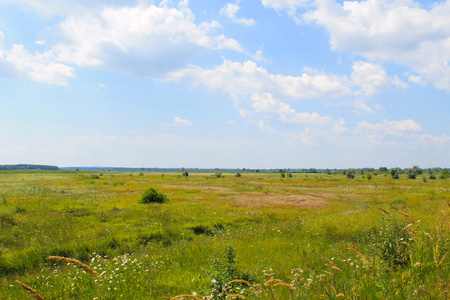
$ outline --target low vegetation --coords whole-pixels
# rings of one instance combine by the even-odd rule
[[[160,299],[325,299],[448,299],[450,295],[450,185],[445,172],[432,170],[418,174],[413,180],[406,171],[377,170],[336,172],[332,170],[323,173],[259,172],[228,172],[190,172],[188,177],[176,172],[102,172],[62,171],[32,172],[28,171],[0,172],[0,293],[2,299],[117,299]]]

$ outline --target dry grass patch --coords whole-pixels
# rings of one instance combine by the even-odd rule
[[[248,195],[251,193],[247,193],[248,196],[238,197],[232,205],[238,206],[253,207],[273,207],[273,206],[290,207],[320,208],[325,206],[328,203],[321,198],[315,196],[309,195],[287,195],[269,194],[253,193],[252,192],[253,196]]]

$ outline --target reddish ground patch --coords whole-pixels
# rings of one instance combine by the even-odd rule
[[[257,207],[280,206],[291,206],[296,207],[315,208],[319,208],[325,206],[326,202],[320,198],[315,196],[307,195],[289,195],[267,194],[252,195],[251,197],[249,194],[241,197],[237,197],[235,203],[231,204],[238,206]]]

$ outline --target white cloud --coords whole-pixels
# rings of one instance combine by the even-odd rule
[[[241,18],[237,18],[236,15],[240,8],[236,3],[228,3],[220,10],[220,14],[224,15],[231,19],[233,22],[238,23],[249,26],[255,25],[255,21],[253,19]]]
[[[299,113],[297,112],[287,104],[277,99],[273,98],[272,94],[268,93],[264,93],[260,95],[256,94],[252,95],[251,99],[252,101],[252,105],[256,113],[262,114],[265,117],[270,119],[275,117],[279,119],[282,123],[301,124],[329,125],[331,125],[335,122],[329,117],[323,117],[316,113],[311,114],[306,112]]]
[[[303,15],[302,19],[322,25],[330,33],[330,42],[332,49],[343,52],[349,51],[378,62],[391,62],[407,66],[427,80],[434,83],[436,87],[450,92],[450,67],[447,63],[450,59],[450,1],[447,0],[436,4],[427,9],[421,7],[419,3],[409,0],[378,0],[356,1],[344,1],[342,5],[337,3],[333,0],[317,0],[317,8]]]
[[[192,122],[185,119],[179,118],[181,117],[175,117],[173,122],[171,123],[165,123],[162,125],[177,127],[191,126],[192,124]]]
[[[96,1],[88,0],[79,0],[75,1],[71,0],[59,0],[55,1],[41,0],[0,0],[0,5],[17,5],[21,9],[27,12],[32,11],[46,18],[51,18],[57,15],[64,16],[74,14],[79,14],[81,15],[87,13],[91,9],[98,9],[105,6],[123,6],[127,5],[129,6],[136,5],[143,1],[139,0],[94,0]]]
[[[237,122],[233,120],[228,120],[230,121],[226,121],[225,124],[230,125],[234,124]]]
[[[361,86],[361,90],[355,94],[360,94],[369,96],[377,93],[383,90],[386,90],[389,86],[389,79],[384,69],[380,65],[376,65],[366,62],[359,61],[353,64],[353,73],[350,75],[355,85]]]
[[[59,44],[49,45],[43,39],[35,42],[39,45],[47,45],[51,48],[47,52],[30,54],[21,44],[12,45],[11,50],[5,50],[3,45],[4,35],[0,31],[0,75],[9,77],[20,76],[25,76],[35,81],[58,85],[67,85],[69,78],[76,77],[72,65],[101,68],[115,71],[127,75],[158,78],[164,77],[166,73],[186,66],[189,61],[204,52],[224,49],[228,49],[244,53],[243,49],[236,40],[228,38],[223,34],[213,33],[221,25],[215,21],[196,24],[194,16],[188,6],[188,1],[180,1],[176,8],[163,1],[160,6],[140,4],[133,7],[118,7],[112,6],[100,8],[94,5],[90,11],[86,10],[81,13],[70,15],[58,25],[59,29],[58,35],[61,39]],[[21,0],[18,4],[36,4],[42,1]],[[122,0],[112,4],[122,4]],[[74,5],[67,3],[69,7]]]
[[[219,89],[229,94],[235,103],[235,107],[239,110],[240,115],[251,120],[264,119],[264,123],[257,123],[260,128],[267,132],[275,132],[268,128],[271,122],[297,125],[302,127],[309,126],[320,126],[331,127],[337,124],[331,117],[318,115],[318,113],[298,112],[288,104],[280,99],[287,99],[294,100],[324,98],[351,95],[351,88],[346,85],[351,85],[348,79],[321,73],[308,68],[309,74],[305,73],[298,77],[270,74],[265,68],[258,66],[254,61],[247,61],[243,63],[224,60],[223,64],[211,69],[207,69],[194,66],[171,74],[167,80],[178,80],[182,78],[188,78],[195,84],[200,84],[213,89]]]
[[[265,122],[261,120],[257,124],[258,128],[262,129],[261,130],[270,134],[274,134],[278,132],[277,130],[269,126],[265,125]]]
[[[9,71],[8,76],[25,76],[34,81],[57,85],[68,85],[68,79],[75,77],[72,67],[61,63],[55,62],[55,57],[50,53],[42,53],[44,54],[37,53],[33,55],[27,52],[23,45],[19,44],[14,44],[10,50],[2,51],[0,48],[0,65],[4,65]]]
[[[369,106],[366,103],[363,98],[358,98],[354,100],[354,105],[356,109],[355,112],[361,111],[367,114],[375,114],[375,111]]]
[[[369,130],[375,131],[384,132],[391,135],[402,135],[410,133],[419,132],[424,130],[424,128],[411,119],[406,120],[398,121],[389,121],[385,120],[381,123],[372,124],[365,121],[358,123],[358,128],[371,129]]]
[[[185,77],[189,77],[197,83],[201,83],[213,89],[221,89],[229,93],[235,100],[245,95],[251,95],[255,93],[268,92],[288,98],[292,100],[309,99],[314,99],[337,98],[351,95],[352,91],[350,87],[353,84],[345,77],[341,77],[331,74],[327,74],[311,69],[307,68],[301,76],[287,76],[279,74],[270,74],[265,68],[258,66],[254,61],[238,62],[233,62],[228,60],[224,60],[223,64],[211,69],[206,69],[194,66],[171,74],[168,79],[173,80]]]
[[[419,76],[410,75],[408,78],[409,81],[416,84],[424,84],[424,81],[423,83],[422,78],[423,77]]]
[[[299,8],[306,7],[311,0],[262,0],[262,4],[266,7],[271,8],[278,10],[294,10]]]
[[[243,52],[243,50],[237,41],[221,35],[211,34],[212,30],[220,26],[217,22],[213,21],[209,23],[195,24],[192,13],[182,1],[178,9],[165,6],[141,5],[133,7],[110,7],[102,9],[99,14],[89,14],[82,16],[71,16],[59,25],[64,38],[63,42],[53,48],[53,52],[57,54],[57,59],[62,62],[71,63],[82,66],[91,66],[109,69],[136,76],[148,76],[156,78],[162,77],[167,72],[182,67],[192,59],[201,53],[208,50],[228,49]]]

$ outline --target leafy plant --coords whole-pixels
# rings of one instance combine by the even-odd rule
[[[391,171],[390,171],[392,179],[399,179],[399,173],[397,169],[391,169]]]
[[[422,174],[422,170],[417,166],[413,166],[413,167],[409,169],[406,172],[408,180],[409,179],[416,179],[417,176]]]
[[[354,179],[356,173],[354,169],[349,169],[349,171],[348,169],[346,173],[347,177],[347,178],[352,179]]]
[[[212,262],[213,269],[211,275],[211,299],[228,299],[227,295],[228,296],[232,295],[237,294],[240,288],[239,284],[228,284],[231,282],[235,282],[241,280],[248,280],[250,276],[247,274],[242,274],[238,269],[238,263],[236,257],[236,252],[231,246],[227,246],[225,249],[224,257],[218,258],[214,258]]]
[[[407,242],[409,241],[410,237],[409,233],[405,228],[405,224],[399,224],[395,218],[390,216],[386,211],[387,217],[383,218],[381,224],[381,228],[375,237],[375,248],[377,249],[379,257],[389,266],[398,267],[405,267],[409,261],[409,250]]]
[[[144,204],[151,203],[163,203],[167,201],[167,196],[160,192],[159,192],[153,188],[148,188],[150,189],[145,190],[142,194],[139,202]]]

